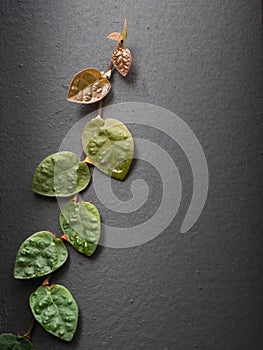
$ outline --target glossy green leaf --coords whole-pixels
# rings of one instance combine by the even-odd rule
[[[110,83],[106,77],[98,70],[93,68],[89,68],[81,71],[76,74],[73,79],[71,83],[69,88],[67,97],[68,101],[77,103],[88,104],[94,103],[99,101],[106,96],[109,92],[111,87]]]
[[[94,253],[98,244],[100,237],[100,216],[98,211],[96,207],[92,204],[88,202],[70,202],[64,206],[60,214],[60,225],[64,234],[68,236],[69,241],[73,246],[77,250],[85,255],[90,256]]]
[[[46,331],[66,341],[70,341],[73,337],[77,327],[78,317],[78,307],[76,302],[71,294],[64,286],[58,285],[53,285],[51,286],[41,286],[34,292],[30,295],[29,304],[35,318]]]
[[[62,240],[55,238],[54,235],[47,231],[41,231],[32,235],[23,242],[18,251],[15,263],[14,272],[14,277],[18,279],[28,279],[46,275],[54,271],[64,264],[68,256],[68,252]]]
[[[21,336],[19,336],[9,333],[2,333],[4,334],[0,334],[0,350],[35,350],[35,349],[31,341],[25,337]]]
[[[130,167],[132,161],[134,150],[134,144],[132,136],[126,126],[116,119],[103,119],[97,117],[85,125],[82,135],[82,140],[83,148],[88,157],[90,162],[96,166],[100,170],[104,173],[112,177],[120,180],[124,180]]]
[[[41,161],[35,171],[32,181],[31,187],[33,191],[39,194],[47,196],[58,196],[63,197],[70,196],[86,188],[86,187],[90,181],[90,173],[87,164],[80,161],[76,154],[64,151],[50,155]]]

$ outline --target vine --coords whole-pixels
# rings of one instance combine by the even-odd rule
[[[133,158],[134,146],[133,138],[126,126],[116,119],[102,119],[102,105],[104,97],[108,94],[111,88],[110,79],[114,67],[122,76],[126,76],[131,66],[132,58],[130,50],[124,47],[127,34],[127,24],[125,19],[122,33],[116,32],[110,34],[108,38],[116,41],[118,46],[113,50],[110,64],[104,73],[94,68],[87,68],[77,73],[72,80],[69,87],[67,98],[70,102],[85,104],[98,103],[98,116],[84,126],[82,134],[82,143],[85,157],[82,161],[75,153],[64,151],[49,155],[39,163],[35,170],[31,185],[32,191],[41,195],[52,197],[65,197],[74,196],[61,210],[59,219],[62,232],[60,238],[48,231],[42,231],[34,233],[21,244],[16,257],[14,268],[14,279],[28,279],[47,276],[41,285],[29,296],[29,304],[33,317],[27,331],[22,335],[18,334],[4,333],[0,335],[0,350],[35,350],[31,340],[32,331],[37,321],[47,332],[65,341],[71,341],[76,331],[78,322],[78,304],[68,289],[62,285],[50,283],[53,272],[62,266],[68,258],[68,252],[66,244],[70,244],[79,252],[89,257],[95,252],[101,235],[101,222],[100,215],[96,207],[90,202],[78,201],[78,193],[86,188],[90,181],[91,177],[88,165],[93,165],[105,174],[119,180],[124,180],[129,170]]]

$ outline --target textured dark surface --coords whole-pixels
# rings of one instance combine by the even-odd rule
[[[42,281],[19,281],[12,278],[12,270],[17,250],[22,241],[32,233],[46,228],[59,233],[58,215],[59,209],[56,201],[35,195],[30,190],[30,182],[35,167],[42,158],[57,151],[68,130],[82,117],[91,111],[93,107],[82,107],[66,102],[67,87],[76,72],[89,66],[103,69],[107,67],[113,43],[105,39],[109,33],[121,29],[124,17],[128,19],[129,33],[127,44],[134,56],[131,72],[125,79],[115,73],[112,79],[112,90],[105,100],[106,104],[133,101],[147,102],[163,106],[177,114],[192,128],[203,146],[208,163],[210,179],[209,194],[204,211],[195,226],[186,235],[178,232],[192,191],[189,167],[177,149],[167,141],[167,153],[178,153],[177,165],[181,172],[185,192],[181,208],[173,223],[157,238],[139,247],[124,249],[99,248],[93,259],[88,259],[70,249],[70,260],[54,275],[54,282],[64,284],[78,301],[80,312],[80,321],[76,335],[71,343],[65,343],[44,332],[40,326],[36,327],[33,338],[37,350],[58,349],[148,349],[197,349],[258,350],[263,348],[262,246],[262,159],[263,155],[262,132],[262,97],[261,2],[248,0],[166,1],[149,0],[143,1],[50,1],[5,1],[1,2],[1,187],[1,252],[0,256],[1,320],[1,332],[24,332],[31,318],[27,301],[30,294]],[[148,164],[138,161],[130,178],[145,177],[152,171]],[[155,192],[138,217],[139,221],[154,208]],[[107,210],[97,203],[103,218],[107,220]],[[124,225],[124,219],[118,215],[119,225]],[[158,137],[154,131],[149,137]],[[89,190],[92,199],[92,186]],[[148,132],[142,129],[138,133]]]

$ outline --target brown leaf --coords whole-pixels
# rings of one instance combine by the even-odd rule
[[[130,50],[127,48],[119,47],[115,49],[112,54],[112,60],[113,64],[117,70],[118,70],[121,75],[125,76],[128,74],[132,61],[132,56]]]
[[[114,32],[107,36],[108,39],[114,40],[120,42],[122,39],[122,35],[118,32]]]
[[[81,71],[76,74],[73,79],[71,83],[69,88],[67,97],[68,101],[77,103],[90,104],[99,101],[105,97],[109,93],[111,86],[108,80],[103,76],[101,72],[96,69],[92,68],[88,68]]]

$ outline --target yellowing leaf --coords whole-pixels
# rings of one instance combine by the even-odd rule
[[[125,41],[127,37],[127,21],[125,18],[124,24],[123,31],[121,35],[123,41]]]
[[[129,170],[132,161],[134,150],[134,144],[132,136],[126,126],[118,120],[110,118],[106,119],[94,118],[84,126],[82,137],[82,143],[84,151],[94,166],[107,175],[120,180],[124,180]]]
[[[132,56],[130,50],[127,48],[119,47],[115,49],[112,54],[112,62],[115,67],[119,72],[122,76],[126,76],[128,74],[132,61]]]
[[[103,76],[101,72],[96,69],[92,68],[88,68],[81,71],[76,74],[71,83],[69,88],[67,97],[68,101],[77,103],[88,104],[94,103],[102,99],[109,93],[111,86],[108,80]]]
[[[96,207],[92,204],[88,202],[79,202],[75,203],[71,201],[64,206],[61,210],[60,219],[60,225],[63,232],[68,238],[68,240],[76,250],[88,256],[92,255],[96,249],[100,236],[101,231],[100,222],[100,215]]]
[[[65,197],[77,193],[86,188],[91,178],[89,170],[86,164],[80,161],[78,156],[71,152],[64,151],[63,152],[59,152],[50,155],[41,161],[37,167],[34,173],[31,185],[31,189],[35,192],[39,194],[52,197],[55,196]]]
[[[114,32],[112,33],[106,37],[109,39],[114,40],[120,42],[122,39],[122,34],[118,32]]]

